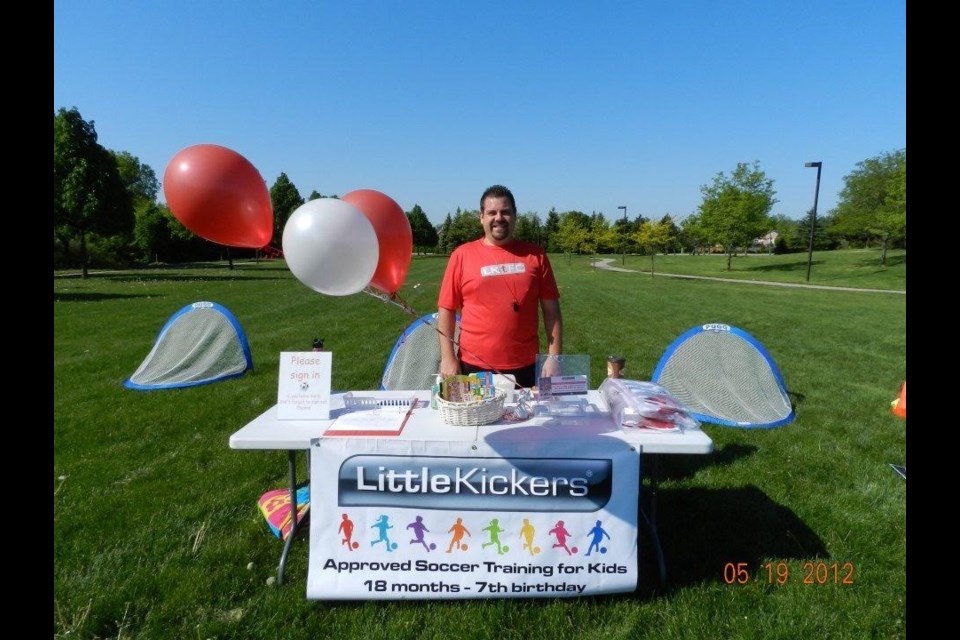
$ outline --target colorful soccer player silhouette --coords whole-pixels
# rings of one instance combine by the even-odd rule
[[[500,527],[498,519],[494,518],[490,522],[488,526],[481,529],[484,531],[488,531],[490,536],[490,540],[482,544],[482,548],[492,545],[496,545],[498,554],[503,555],[504,553],[509,551],[509,547],[503,546],[499,538],[499,534],[506,530]]]
[[[391,542],[386,531],[393,528],[393,526],[389,524],[387,515],[381,515],[379,519],[371,528],[377,528],[379,531],[379,539],[371,541],[371,547],[380,542],[384,542],[388,552],[391,552],[397,548],[397,543]]]
[[[564,528],[564,521],[561,520],[547,533],[555,535],[557,542],[551,546],[554,548],[561,548],[567,551],[568,555],[572,555],[577,552],[577,547],[573,547],[572,551],[567,545],[566,540],[571,534]]]
[[[462,523],[462,518],[458,517],[455,524],[448,530],[448,533],[453,533],[450,543],[446,552],[451,553],[455,544],[457,549],[465,551],[467,550],[467,543],[460,543],[464,535],[473,536]]]
[[[413,530],[415,538],[409,542],[412,544],[422,544],[428,552],[436,548],[436,543],[431,543],[428,545],[423,536],[424,532],[429,532],[429,531],[422,521],[422,516],[418,515],[412,523],[408,524],[406,528]]]
[[[521,549],[529,549],[531,555],[535,555],[540,552],[540,548],[534,546],[533,541],[535,533],[535,529],[528,519],[524,517],[523,521],[523,525],[520,531],[521,538],[525,541]]]
[[[354,529],[354,522],[348,518],[348,514],[343,513],[342,516],[342,520],[338,529],[338,533],[342,533],[344,537],[342,538],[341,543],[347,545],[351,551],[356,549],[359,547],[359,543],[352,540],[352,536]]]
[[[595,526],[587,533],[593,537],[593,538],[585,556],[590,556],[593,549],[597,549],[601,553],[606,553],[606,547],[600,547],[604,535],[610,540],[609,534],[602,528],[600,520],[597,520]]]

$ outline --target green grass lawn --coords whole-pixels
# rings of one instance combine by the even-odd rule
[[[647,381],[665,348],[680,334],[698,324],[723,321],[755,336],[776,360],[796,406],[796,421],[776,430],[740,430],[704,424],[716,447],[710,456],[672,456],[662,462],[658,520],[669,572],[666,587],[658,586],[648,544],[641,531],[640,587],[632,594],[575,599],[385,602],[322,602],[305,600],[308,539],[296,540],[283,586],[269,586],[283,545],[269,532],[255,505],[263,491],[286,485],[285,453],[230,450],[229,435],[275,403],[279,352],[308,350],[314,337],[323,337],[333,354],[334,389],[375,389],[391,345],[413,317],[366,294],[331,298],[311,291],[295,280],[283,262],[241,262],[231,272],[224,264],[100,273],[86,280],[54,274],[54,636],[62,638],[496,638],[897,638],[905,636],[906,485],[886,464],[906,462],[906,424],[888,411],[906,371],[906,295],[892,293],[834,291],[672,278],[592,269],[589,256],[552,256],[562,296],[566,352],[591,355],[594,387],[605,374],[605,357],[613,352],[627,357],[626,376]],[[179,308],[201,299],[222,303],[235,314],[248,335],[256,369],[239,379],[183,390],[134,392],[121,384],[142,363],[163,323]],[[811,284],[905,290],[905,252],[891,252],[887,268],[880,268],[878,251],[816,252]],[[732,277],[718,256],[657,256],[655,271],[803,283],[807,256],[737,256]],[[434,309],[445,257],[415,257],[400,295],[421,315]],[[805,582],[807,564],[854,568],[852,584]],[[726,584],[723,565],[743,562],[753,578],[746,584]],[[627,256],[626,268],[649,271],[649,257]],[[778,585],[775,570],[787,567],[789,578]]]

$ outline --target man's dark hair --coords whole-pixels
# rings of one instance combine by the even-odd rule
[[[508,198],[515,214],[517,211],[515,200],[511,191],[506,187],[502,185],[494,185],[487,188],[482,194],[480,202],[480,211],[483,212],[484,208],[484,202],[488,197],[499,198]]]

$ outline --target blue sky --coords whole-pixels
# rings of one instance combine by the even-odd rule
[[[710,1],[528,1],[384,0],[255,2],[248,0],[54,0],[54,110],[74,107],[95,126],[102,146],[135,155],[161,178],[168,162],[180,149],[203,142],[224,145],[250,159],[270,186],[284,171],[305,198],[315,189],[326,196],[368,187],[391,195],[405,211],[419,204],[435,224],[458,209],[476,209],[482,189],[499,182],[513,189],[520,212],[579,211],[619,217],[624,204],[630,217],[681,219],[698,210],[704,186],[719,172],[729,175],[739,162],[758,162],[778,193],[772,212],[799,219],[812,207],[817,173],[804,163],[823,161],[818,213],[825,216],[836,204],[844,179],[860,161],[906,147],[906,0]]]

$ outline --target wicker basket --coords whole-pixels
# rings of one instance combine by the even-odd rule
[[[494,396],[477,401],[463,402],[451,402],[439,397],[436,400],[441,419],[446,424],[457,426],[477,426],[489,424],[495,422],[501,418],[506,394],[499,392]]]

